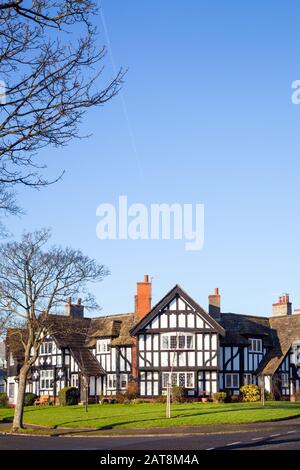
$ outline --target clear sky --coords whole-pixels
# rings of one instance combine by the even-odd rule
[[[180,283],[203,307],[207,308],[207,295],[217,286],[221,290],[223,311],[269,315],[272,303],[281,292],[290,292],[295,308],[300,307],[300,261],[299,234],[300,107],[291,103],[291,83],[300,77],[300,5],[298,1],[218,0],[150,0],[103,0],[102,5],[114,63],[129,68],[122,94],[104,107],[93,110],[86,115],[81,131],[94,134],[87,140],[76,141],[61,149],[48,149],[44,152],[50,175],[66,169],[63,181],[40,192],[20,189],[19,198],[27,214],[19,219],[10,218],[7,223],[16,238],[24,229],[31,230],[45,226],[53,227],[53,242],[80,248],[86,253],[109,266],[112,274],[94,290],[105,314],[132,311],[135,282],[142,279],[146,273],[153,277],[153,302],[157,301],[176,283]],[[202,251],[186,252],[182,241],[100,241],[96,236],[96,207],[103,202],[116,203],[119,195],[127,195],[130,203],[203,203],[205,207],[205,242]],[[111,56],[106,56],[106,74],[113,75]],[[99,17],[100,42],[106,42],[103,26]]]

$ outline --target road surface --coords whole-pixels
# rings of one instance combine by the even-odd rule
[[[60,437],[0,435],[0,450],[106,450],[195,450],[240,450],[244,449],[251,450],[300,450],[300,427],[291,427],[287,429],[263,430],[244,432],[239,432],[220,434],[212,434],[200,435],[200,434],[164,436],[137,436],[127,437],[123,436],[111,437],[74,437]]]

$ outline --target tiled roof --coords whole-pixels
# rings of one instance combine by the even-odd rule
[[[260,366],[258,372],[268,375],[269,374],[274,374],[281,364],[292,344],[296,340],[300,340],[300,314],[293,314],[279,317],[272,317],[269,319],[271,328],[273,329],[273,341],[274,345],[267,358],[263,362]]]
[[[218,321],[221,324],[225,331],[225,336],[220,338],[221,345],[232,344],[243,345],[247,346],[249,337],[254,336],[262,337],[266,347],[273,347],[273,343],[270,334],[271,330],[268,317],[259,317],[255,316],[231,313],[222,313]]]

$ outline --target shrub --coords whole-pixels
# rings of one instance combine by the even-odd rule
[[[147,400],[142,399],[138,398],[136,398],[132,400],[132,404],[140,404],[147,403]]]
[[[99,398],[99,404],[108,404],[109,402],[108,398],[100,397]]]
[[[240,397],[237,395],[231,395],[230,400],[231,403],[236,403],[240,401]]]
[[[175,403],[180,403],[184,402],[185,396],[185,388],[181,386],[175,386],[173,387],[172,388],[172,401]]]
[[[78,404],[79,398],[79,391],[77,388],[73,387],[65,387],[59,391],[59,396],[60,404],[63,406],[69,406]]]
[[[258,386],[253,384],[248,384],[250,385],[245,385],[240,388],[241,396],[241,400],[244,402],[256,402],[260,400],[260,390]]]
[[[156,403],[160,403],[165,404],[167,400],[167,396],[165,395],[161,395],[157,397],[156,397],[153,402]]]
[[[124,404],[124,403],[126,399],[125,394],[119,393],[118,392],[115,396],[115,399],[116,403],[123,404]]]
[[[132,400],[137,398],[139,390],[138,383],[132,380],[128,382],[126,389],[125,395],[127,400]]]
[[[272,401],[274,398],[272,393],[266,390],[265,391],[265,400],[268,401]]]
[[[7,394],[3,392],[4,393],[0,393],[0,407],[7,407],[8,403],[8,396]]]
[[[27,392],[29,393],[25,393],[24,400],[24,406],[32,406],[34,403],[37,397],[37,395],[33,393]]]
[[[215,392],[217,393],[213,393],[213,401],[217,403],[225,403],[227,397],[227,393],[225,392]]]

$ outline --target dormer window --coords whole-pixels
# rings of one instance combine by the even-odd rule
[[[249,352],[253,352],[260,353],[262,352],[262,339],[259,339],[249,338]]]
[[[99,339],[101,340],[97,340],[97,353],[103,354],[107,354],[111,351],[109,351],[109,346],[110,340],[108,339]]]
[[[53,346],[53,342],[51,341],[46,341],[42,343],[40,347],[40,355],[50,355],[52,354]]]

